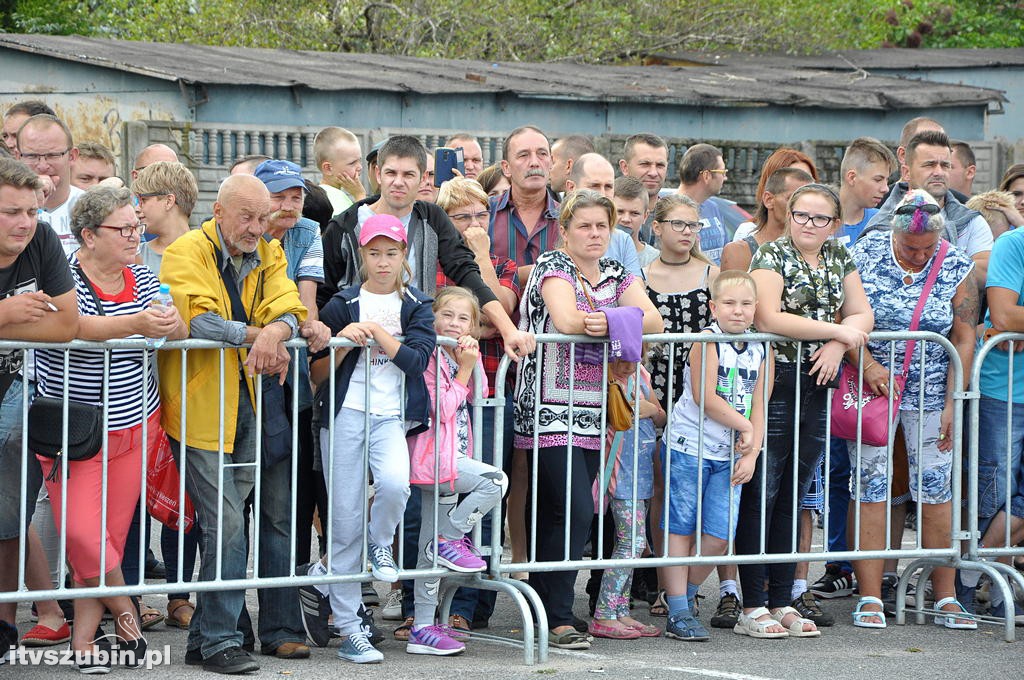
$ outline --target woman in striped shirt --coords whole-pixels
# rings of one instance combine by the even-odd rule
[[[67,553],[76,585],[97,586],[100,582],[102,549],[106,586],[124,585],[120,566],[129,524],[139,498],[143,446],[153,456],[164,433],[160,427],[159,395],[148,352],[141,350],[110,350],[106,372],[104,350],[69,350],[68,372],[65,377],[64,350],[42,350],[37,353],[38,394],[62,399],[66,380],[69,400],[102,405],[106,373],[106,449],[90,459],[68,462],[66,478],[57,473],[46,480],[58,530],[66,533]],[[77,338],[90,341],[144,337],[178,339],[186,338],[187,330],[175,308],[150,306],[159,289],[159,280],[144,266],[134,264],[144,226],[135,215],[128,190],[100,187],[85,193],[73,209],[71,228],[81,248],[71,259],[81,320]],[[145,659],[145,646],[132,601],[127,596],[75,599],[75,622],[71,648],[86,655],[93,652],[95,633],[106,607],[114,616],[120,651],[134,650],[137,664]],[[104,664],[87,656],[77,660],[82,671]],[[45,474],[49,472],[54,461],[39,457]],[[106,525],[101,522],[105,493]],[[146,442],[142,441],[144,421],[146,425]],[[65,493],[67,506],[62,514]]]

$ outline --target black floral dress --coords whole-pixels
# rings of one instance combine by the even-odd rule
[[[705,268],[703,276],[697,287],[687,292],[675,293],[660,293],[652,289],[647,289],[648,296],[664,320],[665,333],[697,333],[711,323],[710,300],[710,291],[707,283],[711,265]],[[652,348],[649,357],[649,371],[652,377],[652,385],[654,393],[664,409],[668,412],[674,406],[669,401],[669,382],[670,356],[675,355],[671,362],[672,378],[671,399],[677,400],[683,388],[683,368],[686,363],[691,343],[677,343],[673,345],[660,344]]]

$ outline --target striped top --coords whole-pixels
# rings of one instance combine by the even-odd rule
[[[146,418],[160,406],[156,372],[146,356],[152,353],[141,350],[111,350],[108,386],[108,432],[139,425],[143,419],[143,392],[142,388],[144,364],[149,363],[146,390],[148,396]],[[96,288],[105,316],[131,315],[143,311],[158,293],[160,282],[146,266],[131,264],[124,269],[125,288],[117,295],[108,295]],[[104,352],[97,350],[73,350],[69,352],[70,399],[85,403],[102,404]],[[62,399],[64,386],[64,352],[56,350],[39,350],[36,354],[38,380],[38,394]],[[78,309],[81,316],[98,315],[96,303],[77,268],[77,256],[72,256],[70,260],[77,293]],[[143,337],[136,334],[127,337],[135,339]]]

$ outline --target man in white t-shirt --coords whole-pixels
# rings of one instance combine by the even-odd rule
[[[314,152],[316,164],[322,175],[321,187],[326,193],[332,205],[333,214],[341,213],[354,203],[366,197],[366,191],[361,182],[362,164],[362,153],[359,140],[351,131],[334,126],[325,128],[318,133],[314,141]]]
[[[44,114],[39,114],[26,120],[19,130],[17,140],[20,159],[40,176],[48,178],[53,186],[40,212],[39,219],[48,222],[59,237],[66,255],[70,255],[79,249],[79,244],[71,232],[70,225],[71,211],[76,201],[84,192],[71,184],[71,165],[78,159],[78,150],[74,145],[72,135],[66,124],[55,116]]]

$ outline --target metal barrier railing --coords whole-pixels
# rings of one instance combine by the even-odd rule
[[[177,526],[177,571],[169,575],[166,583],[110,584],[103,541],[110,525],[106,510],[108,498],[119,491],[108,484],[107,474],[109,466],[106,438],[98,455],[102,460],[100,533],[94,539],[100,543],[99,585],[92,587],[66,587],[68,539],[67,532],[67,486],[62,484],[59,523],[63,528],[56,540],[54,560],[56,564],[55,587],[30,591],[26,584],[28,537],[23,531],[17,542],[17,583],[15,589],[0,593],[0,603],[124,595],[164,594],[168,592],[199,592],[368,581],[373,579],[365,568],[349,574],[331,574],[331,551],[327,549],[327,575],[310,576],[296,571],[296,563],[307,562],[308,556],[297,554],[296,535],[299,405],[297,398],[291,400],[290,513],[290,525],[287,573],[268,575],[260,571],[261,490],[263,474],[260,458],[264,428],[255,427],[255,460],[251,463],[225,462],[225,386],[228,379],[224,354],[238,348],[211,341],[188,340],[165,343],[159,351],[181,353],[180,395],[187,395],[189,356],[212,350],[218,353],[219,393],[216,398],[220,428],[216,488],[224,490],[226,469],[251,466],[254,479],[252,494],[252,541],[248,541],[252,572],[245,578],[223,578],[224,540],[222,531],[216,545],[216,577],[206,580],[190,580],[193,571],[184,572],[184,521]],[[67,344],[0,341],[0,351],[29,352],[35,350],[59,350],[63,355],[64,369],[62,375],[68,375],[69,354],[83,350],[103,350],[105,370],[109,370],[112,354],[131,352],[141,364],[142,384],[146,384],[156,367],[145,357],[146,340],[114,340],[103,342],[74,341]],[[22,393],[19,492],[19,526],[26,526],[30,504],[37,504],[27,489],[29,466],[41,466],[28,446],[28,424],[29,390]],[[180,431],[166,434],[180,442],[178,506],[183,509],[186,495],[186,471],[191,462],[185,443],[189,429],[188,399],[182,398]],[[525,635],[532,650],[532,612],[528,602],[512,585],[484,578],[474,586],[507,593],[518,605],[526,624]],[[148,420],[143,419],[141,462],[139,532],[145,534],[145,501],[147,494],[146,464],[153,453],[147,443]],[[476,397],[473,420],[476,436],[472,457],[480,459],[482,411],[479,368],[474,372],[473,391]],[[453,576],[451,572],[437,564],[436,552],[428,569],[399,569],[401,579]],[[262,380],[274,380],[277,376],[256,376],[255,423],[262,423],[263,401]],[[146,540],[140,540],[137,554],[123,555],[122,566],[132,560],[142,575],[146,558]],[[363,508],[369,507],[368,450],[363,446]],[[405,522],[398,528],[396,562],[403,565]],[[331,413],[334,409],[335,371],[331,371],[326,383]],[[330,341],[331,360],[339,348],[355,346],[350,341],[336,337]],[[64,447],[67,447],[67,421],[68,381],[64,381]],[[361,534],[361,561],[367,563],[367,528],[364,522]],[[333,530],[329,517],[321,517],[327,545],[331,545]],[[293,360],[288,372],[294,386],[300,379],[298,363]],[[324,419],[323,428],[333,442],[335,425],[333,417]],[[63,457],[57,467],[62,479],[68,479],[69,461]],[[224,520],[224,493],[220,493],[216,503],[217,517]],[[149,413],[151,396],[142,388],[143,413]],[[307,345],[302,339],[284,343],[293,352]],[[333,475],[349,473],[328,468],[323,472],[329,487]],[[436,481],[433,510],[436,527],[439,495]],[[103,429],[109,429],[109,407],[103,406]],[[443,345],[454,345],[453,339],[438,338],[438,353]],[[103,404],[109,403],[109,385],[104,385]],[[365,381],[368,385],[370,365],[367,361]],[[461,576],[463,583],[473,579]],[[526,658],[532,663],[532,652]]]
[[[512,573],[564,571],[585,568],[649,567],[681,565],[762,564],[782,562],[857,559],[905,558],[913,560],[904,571],[897,593],[897,616],[900,623],[905,620],[906,590],[911,574],[921,570],[920,583],[937,567],[967,567],[995,573],[992,563],[978,561],[997,554],[1020,554],[1016,552],[980,548],[977,543],[977,484],[974,473],[968,475],[969,485],[966,497],[961,486],[962,401],[972,399],[971,441],[968,450],[968,472],[977,470],[977,392],[964,392],[960,358],[947,338],[931,333],[872,333],[871,341],[889,343],[890,358],[895,352],[895,343],[915,338],[922,348],[920,368],[924,368],[924,346],[937,345],[946,353],[953,376],[954,415],[951,484],[952,499],[950,545],[925,548],[920,537],[912,549],[863,550],[860,546],[859,531],[861,519],[860,504],[856,503],[853,515],[854,541],[847,551],[812,550],[801,552],[797,545],[797,513],[794,507],[788,552],[770,552],[766,547],[766,526],[759,526],[759,549],[751,554],[739,554],[731,537],[725,555],[705,554],[698,535],[693,556],[669,556],[668,551],[668,522],[661,531],[661,547],[656,556],[639,559],[604,559],[603,514],[598,515],[598,530],[594,539],[594,559],[568,559],[569,526],[562,529],[565,543],[560,560],[537,560],[537,537],[545,519],[537,515],[537,471],[538,441],[535,434],[533,450],[529,454],[534,465],[529,486],[535,491],[530,508],[530,549],[527,561],[502,562],[500,508],[492,511],[491,535],[477,541],[485,555],[492,555],[488,572],[481,574],[455,575],[434,563],[429,570],[400,570],[400,578],[443,577],[439,607],[441,621],[446,620],[455,589],[462,585],[501,591],[511,596],[523,619],[524,660],[528,665],[547,658],[547,617],[541,599],[529,585],[507,577]],[[138,595],[178,590],[201,591],[363,581],[371,580],[367,572],[321,576],[308,576],[296,573],[295,517],[297,461],[292,456],[292,482],[290,498],[291,520],[290,570],[286,575],[264,576],[259,571],[259,541],[254,541],[251,556],[255,568],[251,578],[221,579],[219,552],[217,579],[205,581],[186,581],[181,567],[183,527],[178,529],[179,542],[177,579],[169,583],[116,586],[106,584],[103,575],[97,588],[58,588],[28,591],[25,585],[26,537],[19,538],[18,559],[18,589],[12,592],[0,592],[0,602],[129,594]],[[485,408],[494,408],[494,465],[500,469],[504,461],[505,378],[510,367],[506,358],[498,369],[494,398],[484,399],[480,393],[480,382],[475,380],[473,405],[474,457],[479,456],[483,444],[482,415]],[[166,343],[160,352],[181,352],[185,366],[189,352],[214,350],[218,352],[221,390],[218,401],[220,422],[224,422],[225,353],[235,348],[207,341],[188,340]],[[145,343],[141,341],[74,342],[69,345],[0,342],[0,350],[25,350],[42,348],[103,349],[110,351],[144,349]],[[661,334],[644,337],[648,343],[689,344],[704,357],[709,343],[736,340],[736,336],[701,334]],[[538,337],[538,358],[554,344],[570,343],[569,356],[574,359],[577,345],[603,343],[585,336],[543,335]],[[886,485],[886,527],[890,516],[889,503],[892,499],[892,461],[893,443],[891,435],[887,448]],[[30,459],[27,444],[23,441],[21,489],[23,501],[21,519],[26,519],[26,466],[37,462]],[[675,352],[669,352],[669,378],[665,381],[669,406],[675,402],[673,373],[684,368],[675,364]],[[752,343],[764,343],[769,355],[771,343],[789,340],[780,336],[765,334],[746,334],[742,340]],[[570,360],[569,374],[565,377],[570,412],[576,388],[574,372],[575,360]],[[794,506],[799,502],[797,455],[792,457],[792,495]],[[298,403],[294,401],[292,407],[292,451],[298,446]],[[829,513],[829,489],[826,483],[823,515],[826,535],[833,520]],[[973,368],[972,383],[976,385],[980,364],[993,342],[979,352]],[[367,451],[363,448],[364,508],[368,504]],[[597,476],[600,481],[600,502],[605,498],[605,466],[601,465]],[[830,468],[831,449],[826,435],[823,453],[825,471]],[[606,404],[603,399],[600,408],[600,432],[606,431]],[[329,381],[329,411],[334,412],[333,384],[335,377],[332,371]],[[911,612],[916,613],[920,622],[928,611],[919,600]],[[185,440],[187,412],[182,415],[181,432],[167,434]],[[353,344],[345,340],[335,338],[331,341],[332,357],[335,349]],[[854,469],[861,459],[861,445],[852,444]],[[259,504],[260,474],[258,464],[255,470],[255,500]],[[960,509],[962,499],[967,501],[967,531],[962,530],[964,523]],[[966,560],[961,560],[960,540],[971,543]],[[259,535],[259,506],[255,504],[253,533]],[[792,415],[794,431],[798,432],[803,424],[798,411]],[[330,441],[335,437],[334,423],[322,424]],[[130,557],[138,560],[140,572],[145,559],[144,548],[140,546],[138,554]],[[362,529],[362,551],[365,564],[368,529]],[[298,365],[294,361],[290,369],[292,380],[299,381]],[[697,438],[698,460],[704,456],[702,436]],[[305,347],[304,341],[292,341],[286,344],[291,349]],[[328,546],[332,538],[330,522],[324,523]],[[186,393],[186,372],[182,369],[180,391]],[[602,384],[607,382],[608,365],[605,360],[602,370]],[[184,473],[179,489],[179,501],[185,497]],[[61,538],[60,561],[64,560],[66,536]],[[262,399],[256,405],[256,420],[261,420]],[[496,640],[500,638],[474,632],[473,637]],[[260,448],[262,432],[256,430],[256,451]],[[1013,623],[1007,623],[1007,639],[1012,639]],[[698,498],[698,527],[704,503]],[[762,485],[761,503],[762,517],[766,502]],[[147,488],[144,471],[141,483],[143,496]],[[762,460],[768,455],[766,441],[762,445]],[[333,470],[325,470],[329,489]],[[919,444],[923,433],[919,426],[915,435]],[[917,488],[921,488],[922,472],[918,469]],[[736,517],[730,503],[730,526]],[[219,444],[220,453],[224,451],[223,430]],[[28,394],[23,397],[23,408],[28,409]],[[634,476],[632,495],[636,501],[636,480]],[[571,509],[567,499],[564,508],[567,517]],[[143,447],[143,472],[148,453]],[[144,362],[143,374],[151,370],[148,362]],[[187,456],[180,463],[183,470],[188,466]],[[700,414],[703,419],[705,406],[701,398]],[[667,518],[667,503],[659,518]],[[886,528],[886,546],[890,545],[890,533]],[[401,566],[403,554],[400,547],[397,560]],[[606,442],[602,436],[601,455],[606,449]],[[800,387],[797,383],[795,397],[799,399]],[[219,469],[222,484],[224,463]],[[435,525],[438,507],[434,501]],[[575,435],[570,431],[568,435],[570,442]],[[765,380],[765,397],[769,387]],[[992,342],[1009,338],[1001,336]],[[670,413],[667,428],[672,425]],[[666,455],[671,461],[671,448]]]
[[[1020,441],[1014,441],[1014,410],[1024,410],[1024,404],[1014,403],[1015,397],[1019,398],[1024,385],[1013,383],[1014,368],[1024,357],[1017,354],[1024,346],[1024,333],[999,333],[985,341],[977,351],[971,373],[970,392],[966,395],[970,400],[970,412],[967,468],[968,492],[966,497],[967,529],[964,571],[975,570],[991,578],[992,587],[1000,590],[1007,615],[1002,620],[992,617],[982,619],[1003,625],[1005,640],[1013,641],[1015,633],[1015,601],[1013,583],[1024,593],[1024,575],[1011,565],[1000,561],[1024,556],[1024,548],[1019,540],[1015,543],[1011,537],[1014,517],[1023,522],[1020,508],[1013,514],[1013,496],[1022,492],[1018,484],[1024,483],[1021,473]],[[985,361],[995,352],[1006,353],[1006,402],[993,398],[982,404],[982,373]],[[983,449],[981,442],[983,408],[1005,409],[1005,440],[999,443],[992,432],[986,432],[986,443],[997,446],[995,450]],[[1001,497],[1002,501],[984,509],[980,507],[981,490],[979,486],[981,463],[980,458],[983,451],[991,465],[1002,473],[1001,477],[993,475],[988,491]],[[982,523],[988,524],[993,518],[993,512],[1006,519],[1003,534],[991,536],[997,543],[983,545],[981,541],[989,532],[982,533]],[[1018,447],[1015,461],[1014,446]]]
[[[879,332],[870,334],[871,341],[887,342],[893,355],[895,343],[909,339],[916,339],[922,347],[920,367],[924,367],[924,347],[930,344],[938,345],[949,358],[950,371],[954,374],[953,395],[955,403],[952,437],[953,443],[951,480],[952,504],[951,532],[948,546],[925,548],[919,535],[916,545],[910,549],[864,550],[860,548],[859,532],[861,517],[860,503],[855,504],[854,521],[854,543],[848,551],[833,552],[828,550],[802,552],[797,549],[797,510],[793,509],[789,553],[772,553],[765,549],[766,526],[760,526],[760,549],[752,554],[737,554],[732,538],[724,555],[703,555],[698,531],[694,556],[682,557],[668,555],[668,522],[661,531],[662,545],[658,555],[641,559],[603,559],[603,515],[598,516],[598,528],[593,539],[593,559],[568,559],[569,526],[564,527],[563,559],[537,560],[538,513],[536,492],[527,511],[530,546],[528,560],[491,564],[491,575],[497,579],[515,572],[535,573],[540,572],[628,567],[654,567],[684,565],[761,564],[781,562],[893,558],[914,560],[903,572],[897,596],[898,619],[902,624],[906,605],[906,589],[912,575],[921,569],[921,584],[936,566],[953,567],[960,561],[958,543],[963,536],[959,506],[962,493],[960,482],[960,457],[962,425],[963,373],[959,355],[946,337],[927,332],[898,333]],[[704,343],[736,340],[736,336],[713,334],[662,334],[645,336],[647,343],[692,343],[691,353]],[[543,356],[544,345],[571,343],[570,356],[574,358],[577,345],[602,343],[589,336],[537,335],[538,355]],[[887,450],[886,528],[886,546],[890,545],[889,520],[891,516],[893,443],[891,435]],[[532,451],[526,451],[532,462],[530,488],[537,491],[538,435],[534,431]],[[570,359],[565,391],[570,405],[575,400],[575,361]],[[769,343],[789,340],[780,336],[765,334],[746,334],[742,340],[755,343]],[[797,465],[797,457],[793,456],[792,495],[794,507],[799,503]],[[824,522],[826,536],[832,519],[829,515],[828,488],[825,484]],[[509,363],[506,358],[498,372],[495,383],[502,386]],[[824,469],[828,471],[831,454],[826,431],[824,450]],[[672,393],[674,380],[666,379],[668,404],[673,404],[678,396]],[[567,517],[571,514],[568,474],[563,514]],[[538,640],[543,661],[547,632],[541,625]],[[492,553],[501,549],[498,533],[492,533],[491,542]],[[853,444],[856,453],[851,456],[851,464],[860,463],[861,445]],[[919,604],[914,610],[922,621],[925,613],[935,612]],[[799,412],[793,414],[794,431],[799,432],[801,421]],[[605,423],[606,405],[603,399],[600,405],[602,430]],[[698,496],[697,527],[701,525],[702,500]],[[698,458],[703,459],[704,451],[702,437],[698,437]],[[674,373],[674,352],[669,352],[669,374]],[[604,465],[598,472],[603,501]],[[762,485],[761,514],[763,518],[766,503]],[[768,454],[766,436],[761,451],[762,458]],[[505,399],[496,397],[491,406],[503,405]],[[603,460],[606,445],[602,442],[598,460]],[[922,472],[919,468],[916,488],[921,488]],[[607,362],[605,362],[602,384],[607,381]],[[705,406],[701,398],[700,415],[703,420]],[[662,513],[662,519],[668,518],[667,502]],[[570,430],[567,435],[570,445],[575,434]],[[501,452],[500,442],[495,442],[495,453]],[[730,525],[735,517],[730,503]],[[919,426],[916,436],[921,441],[922,434]],[[671,413],[665,429],[671,428]],[[636,531],[635,526],[631,538],[635,543]],[[731,454],[735,458],[735,444]],[[800,387],[796,387],[798,399]],[[539,397],[533,403],[539,405]]]

